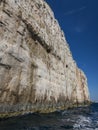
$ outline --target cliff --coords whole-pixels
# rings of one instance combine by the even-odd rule
[[[0,3],[0,117],[4,117],[22,114],[30,112],[51,112],[60,109],[66,109],[70,107],[77,106],[77,105],[89,103],[90,99],[89,100],[89,95],[87,83],[87,80],[84,73],[78,68],[73,58],[68,45],[56,19],[55,20],[54,15],[50,8],[44,0],[1,0]]]

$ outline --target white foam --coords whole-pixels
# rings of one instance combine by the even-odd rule
[[[77,120],[76,121],[76,122],[73,126],[74,130],[93,130],[93,128],[91,128],[92,120],[88,117],[83,116],[79,116]]]

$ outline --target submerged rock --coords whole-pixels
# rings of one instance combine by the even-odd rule
[[[90,99],[89,100],[89,95],[86,76],[77,66],[73,58],[68,45],[56,19],[55,20],[54,15],[50,8],[44,0],[27,0],[29,1],[21,0],[1,0],[0,3],[0,117],[18,115],[31,112],[51,112],[60,109],[64,109],[82,104],[89,103]]]

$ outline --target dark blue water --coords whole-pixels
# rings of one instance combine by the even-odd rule
[[[96,103],[95,103],[88,107],[81,107],[73,109],[63,111],[59,111],[54,113],[46,114],[38,114],[38,113],[26,115],[24,116],[11,118],[4,120],[0,120],[0,130],[98,130],[98,104]]]

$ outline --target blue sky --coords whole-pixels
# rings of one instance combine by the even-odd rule
[[[50,6],[54,12],[56,19],[58,20],[62,30],[64,31],[67,41],[68,42],[74,58],[76,61],[78,66],[84,71],[86,75],[88,80],[88,84],[91,98],[91,100],[96,101],[98,101],[98,53],[97,55],[98,49],[98,0],[46,0],[46,1]]]

